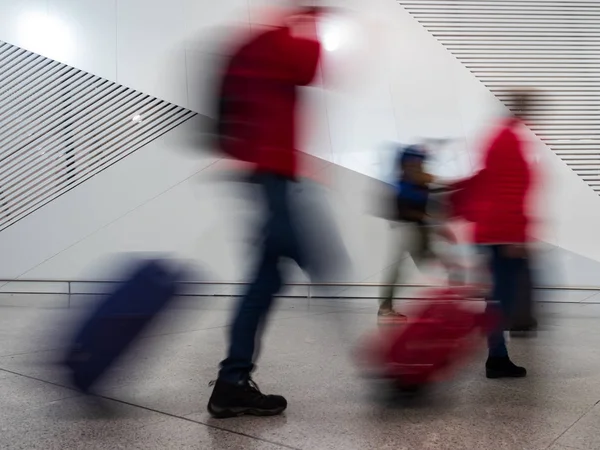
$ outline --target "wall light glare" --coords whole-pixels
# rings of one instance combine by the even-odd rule
[[[326,30],[323,34],[322,40],[323,46],[326,51],[332,52],[336,50],[340,47],[342,41],[342,37],[339,28],[333,28]]]
[[[42,12],[30,11],[19,18],[17,22],[18,45],[28,50],[59,61],[67,61],[73,57],[74,47],[74,41],[67,25],[57,18]]]
[[[344,18],[332,16],[326,17],[325,17],[320,21],[318,26],[320,38],[323,46],[326,51],[333,52],[339,49],[343,46],[349,46],[356,37],[353,32],[354,30],[351,23]]]

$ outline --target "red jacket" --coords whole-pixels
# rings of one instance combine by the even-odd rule
[[[228,110],[226,126],[228,139],[222,144],[226,153],[254,165],[257,170],[271,172],[293,177],[298,175],[296,123],[297,88],[311,83],[315,75],[320,57],[321,46],[318,40],[304,39],[293,37],[288,27],[281,27],[262,32],[252,38],[235,53],[226,69],[223,93],[235,100]]]
[[[463,188],[455,197],[461,204],[456,206],[462,216],[474,223],[474,242],[480,244],[526,243],[529,239],[529,229],[530,221],[527,210],[528,195],[532,184],[532,172],[525,155],[524,143],[518,136],[517,128],[521,122],[510,118],[503,125],[492,141],[485,154],[483,169],[471,178],[458,184],[458,187]]]

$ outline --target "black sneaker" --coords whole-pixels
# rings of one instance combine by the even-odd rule
[[[521,378],[526,376],[527,372],[525,368],[516,365],[507,357],[489,357],[486,363],[486,377],[490,379],[505,378]]]
[[[225,418],[236,417],[244,415],[267,416],[280,415],[287,407],[287,402],[284,397],[277,395],[265,395],[261,393],[257,385],[250,379],[236,384],[223,382],[221,379],[210,383],[215,386],[208,404],[208,412],[215,418]]]

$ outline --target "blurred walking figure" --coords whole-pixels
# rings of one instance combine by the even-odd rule
[[[432,247],[432,239],[439,239],[453,246],[456,242],[456,237],[447,224],[451,214],[447,202],[446,188],[430,174],[425,171],[425,165],[427,158],[427,150],[421,145],[411,145],[402,150],[397,158],[395,174],[396,181],[392,205],[393,213],[386,216],[392,218],[393,233],[392,252],[392,264],[387,268],[378,316],[380,323],[393,322],[405,319],[405,316],[395,311],[393,303],[395,289],[394,285],[402,282],[402,266],[405,261],[405,256],[410,256],[419,269],[427,262],[433,259],[439,260],[447,271],[450,283],[456,285],[463,282],[460,268],[449,255],[433,252]]]
[[[429,185],[434,178],[423,170],[426,157],[425,149],[418,145],[412,145],[401,151],[397,160],[394,176],[396,180],[394,196],[394,204],[389,206],[393,209],[391,216],[395,219],[392,225],[395,229],[393,236],[394,241],[391,246],[392,252],[392,264],[388,267],[384,281],[384,286],[378,314],[380,322],[386,322],[390,320],[404,319],[405,316],[395,311],[393,301],[395,290],[393,285],[399,283],[401,279],[401,267],[404,262],[404,258],[407,253],[418,266],[430,256],[430,236],[429,229],[426,225],[427,204],[429,197]]]
[[[520,136],[520,130],[533,102],[533,94],[525,90],[512,91],[511,107],[513,114],[503,120],[485,153],[483,169],[469,179],[458,183],[457,187],[465,189],[472,207],[471,219],[474,223],[474,241],[486,254],[492,281],[491,302],[488,302],[488,308],[498,310],[506,321],[488,337],[489,354],[486,364],[486,374],[488,378],[516,377],[526,377],[526,369],[515,365],[509,358],[503,332],[508,326],[515,309],[522,277],[529,270],[527,244],[530,239],[530,220],[527,203],[533,184],[532,169],[527,161],[525,143]],[[525,283],[527,290],[532,283]]]
[[[310,196],[316,191],[307,188],[300,180],[300,154],[296,149],[296,132],[298,87],[310,84],[314,78],[320,58],[321,46],[318,40],[316,24],[319,10],[307,9],[294,12],[285,17],[279,26],[257,32],[246,40],[233,54],[223,75],[218,116],[218,129],[219,147],[224,153],[247,162],[252,169],[250,178],[259,191],[259,199],[264,207],[264,219],[257,262],[251,283],[237,307],[230,330],[228,354],[221,367],[208,407],[210,414],[217,418],[250,415],[268,416],[282,413],[287,408],[287,401],[283,396],[262,394],[251,378],[259,340],[259,333],[264,326],[275,296],[283,284],[280,262],[284,259],[292,259],[312,277],[323,274],[333,264],[330,258],[336,254],[336,233],[332,223],[327,220],[327,209]]]

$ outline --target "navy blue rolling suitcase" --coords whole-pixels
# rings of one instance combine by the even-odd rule
[[[158,259],[138,264],[129,276],[118,288],[103,299],[78,331],[67,353],[65,363],[70,372],[72,381],[76,388],[86,392],[103,376],[115,361],[158,314],[179,292],[184,275],[183,271],[175,269]]]

